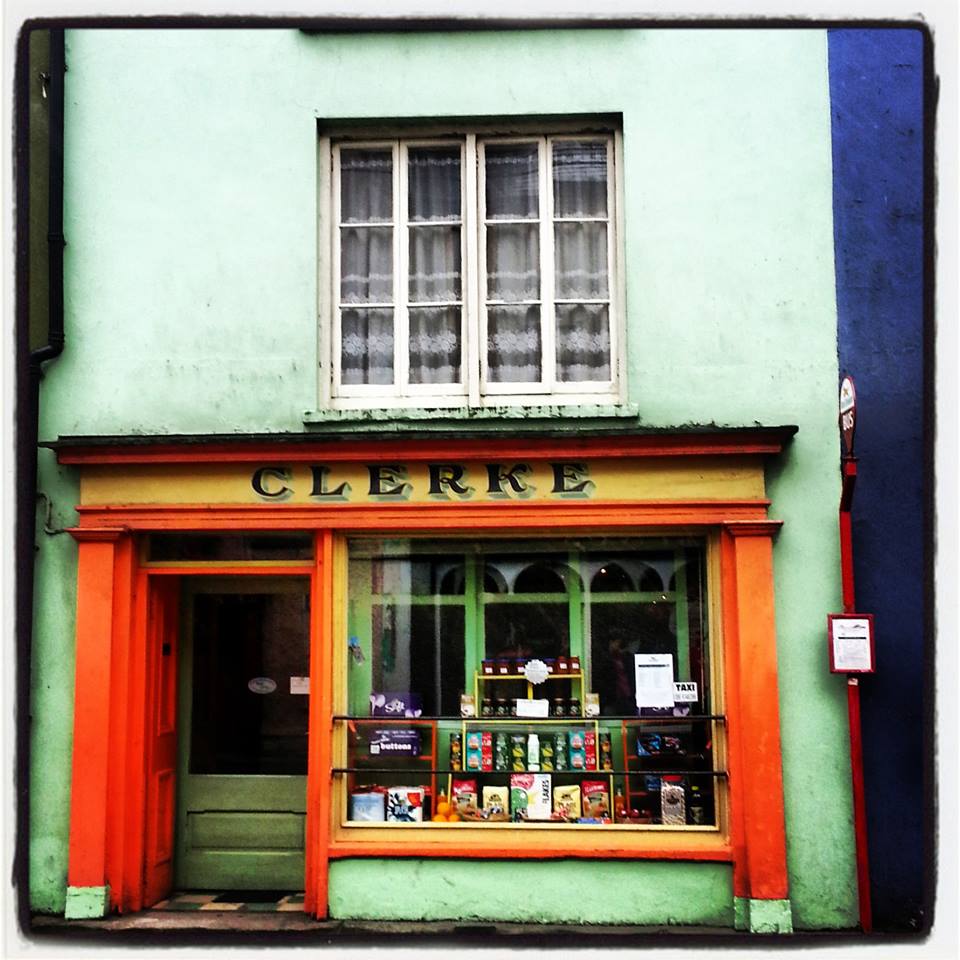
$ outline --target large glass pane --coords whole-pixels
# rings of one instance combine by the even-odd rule
[[[607,229],[605,222],[562,222],[555,225],[556,298],[561,299],[605,299],[608,295]]]
[[[556,379],[561,382],[606,381],[611,379],[609,320],[607,306],[603,304],[567,304],[556,306]]]
[[[299,692],[301,681],[309,675],[309,586],[305,581],[299,589],[274,592],[198,593],[193,600],[193,696],[191,716],[190,772],[194,774],[305,774],[309,697]]]
[[[605,141],[555,141],[553,147],[554,217],[582,217],[605,216],[607,212],[607,146]]]
[[[459,220],[461,216],[461,163],[459,146],[443,147],[411,147],[408,152],[408,218],[413,221],[434,220]]]
[[[409,378],[411,383],[459,383],[461,375],[461,314],[459,306],[442,308],[409,308]]]
[[[487,379],[492,382],[537,383],[541,378],[541,345],[540,308],[536,306],[506,306],[487,308]]]
[[[539,225],[510,224],[488,225],[486,232],[487,299],[509,301],[540,300],[540,270]]]
[[[408,286],[410,302],[457,301],[461,299],[461,235],[459,226],[420,226],[409,228],[409,273]]]
[[[392,153],[390,149],[340,149],[341,222],[388,222],[392,220],[393,195],[392,190],[393,175],[392,166]]]
[[[523,219],[538,218],[539,212],[538,147],[536,143],[499,145],[488,143],[485,147],[485,178],[486,218],[491,219]]]
[[[363,309],[354,308],[341,310],[341,379],[344,384],[393,384],[394,333],[392,309]]]
[[[367,227],[341,228],[341,303],[391,303],[393,299],[393,228]]]

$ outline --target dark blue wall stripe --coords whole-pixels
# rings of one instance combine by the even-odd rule
[[[833,145],[835,234],[840,366],[855,378],[858,397],[857,456],[858,478],[853,508],[857,609],[875,614],[878,670],[861,684],[872,898],[876,929],[924,929],[929,921],[924,892],[931,867],[926,861],[927,796],[924,780],[925,644],[929,642],[925,617],[924,336],[924,33],[911,29],[839,29],[828,32]]]

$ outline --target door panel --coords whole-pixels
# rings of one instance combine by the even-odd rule
[[[304,578],[247,577],[232,579],[197,578],[187,583],[181,652],[180,725],[176,883],[180,889],[303,889],[308,697],[304,692],[309,660],[309,581]]]
[[[172,888],[174,868],[174,812],[177,760],[176,714],[178,630],[180,595],[178,578],[170,577],[149,579],[146,664],[148,669],[147,684],[148,734],[146,740],[147,768],[145,877],[145,905],[151,905],[166,896]]]

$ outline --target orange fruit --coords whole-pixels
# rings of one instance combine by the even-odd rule
[[[451,807],[450,803],[442,799],[437,805],[436,810],[437,814],[445,816],[451,812]]]
[[[447,818],[444,814],[440,813],[436,813],[431,819],[435,822],[446,822]]]
[[[448,822],[460,822],[461,818],[457,812],[451,812],[447,817]]]

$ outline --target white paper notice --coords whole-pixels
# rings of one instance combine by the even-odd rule
[[[835,618],[831,621],[833,650],[834,669],[839,672],[849,671],[854,672],[869,671],[872,667],[871,659],[870,624],[866,618],[845,618]]]
[[[296,694],[309,695],[309,677],[297,676],[290,676],[290,694]]]
[[[549,700],[545,699],[517,699],[517,716],[531,718],[544,718],[548,717]]]
[[[674,674],[672,654],[634,654],[636,701],[637,707],[672,707],[674,703]]]

